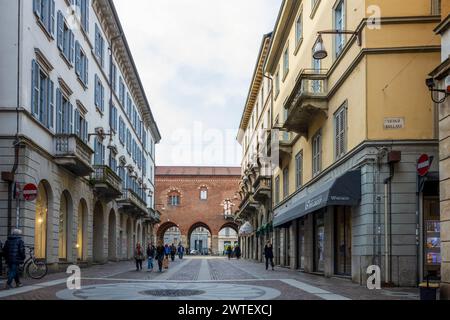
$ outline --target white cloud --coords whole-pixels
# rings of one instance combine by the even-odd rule
[[[115,0],[115,4],[157,122],[163,137],[161,144],[157,148],[157,165],[240,165],[240,150],[233,138],[236,134],[263,34],[271,32],[282,0]],[[181,131],[193,138],[182,141],[174,141],[174,134]],[[199,121],[204,129],[201,137],[194,139],[194,130]],[[216,138],[214,142],[209,141],[210,136],[218,135],[216,131],[208,133],[208,128],[221,130],[222,139]],[[179,149],[182,145],[187,150],[183,157],[179,157]]]

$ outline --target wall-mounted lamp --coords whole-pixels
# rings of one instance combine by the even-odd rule
[[[450,96],[450,84],[447,85],[446,89],[436,89],[436,86],[435,79],[431,78],[427,78],[429,79],[426,79],[426,84],[431,94],[432,101],[437,104],[441,104],[445,102],[448,96]],[[442,95],[442,98],[439,98],[440,95]]]
[[[318,37],[315,44],[313,54],[314,59],[319,60],[325,59],[328,56],[328,52],[327,52],[323,42],[322,35],[323,34],[348,34],[353,35],[357,37],[357,40],[358,46],[362,46],[362,30],[357,31],[343,30],[327,30],[323,31],[319,31],[318,33]]]

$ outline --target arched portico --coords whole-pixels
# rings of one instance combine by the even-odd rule
[[[94,208],[93,229],[93,261],[98,263],[104,262],[105,258],[104,253],[104,210],[103,206],[101,202],[97,202]]]

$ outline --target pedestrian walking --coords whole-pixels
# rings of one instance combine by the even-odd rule
[[[170,254],[172,262],[176,261],[175,260],[175,257],[177,253],[177,249],[175,245],[173,243],[170,248]]]
[[[168,244],[166,244],[164,248],[164,253],[166,258],[168,258],[170,255],[171,250]]]
[[[156,250],[155,246],[151,243],[149,243],[147,247],[147,252],[148,265],[148,269],[149,271],[153,271],[154,267],[153,261],[154,261],[156,254]]]
[[[11,237],[9,236],[3,248],[3,254],[5,258],[8,269],[8,278],[6,286],[6,289],[12,289],[12,284],[13,280],[15,281],[17,289],[18,288],[23,286],[20,280],[19,270],[19,266],[24,263],[25,257],[25,246],[21,236],[22,235],[22,231],[18,229],[13,230]]]
[[[227,248],[227,255],[229,260],[231,260],[232,254],[232,248],[230,244]]]
[[[235,247],[234,251],[235,257],[239,260],[241,257],[241,249],[239,245],[237,244]]]
[[[270,240],[268,240],[266,245],[265,246],[264,250],[264,254],[266,262],[266,270],[270,269],[269,268],[269,262],[273,271],[274,269],[274,261],[273,263],[274,256],[273,251],[273,247]]]
[[[156,248],[156,258],[158,262],[159,272],[162,272],[163,270],[163,261],[165,257],[165,248],[162,243],[163,242],[159,242],[158,246]]]
[[[136,246],[135,252],[135,256],[136,266],[137,271],[141,271],[142,270],[142,266],[144,258],[144,255],[143,250],[140,243],[138,242]]]
[[[178,255],[180,260],[182,260],[185,252],[185,249],[181,243],[180,243],[178,247]]]

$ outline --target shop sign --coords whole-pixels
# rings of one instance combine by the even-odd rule
[[[321,196],[318,197],[310,200],[305,203],[305,210],[308,210],[315,207],[320,206],[323,201],[323,197]]]
[[[387,130],[395,130],[404,129],[405,127],[405,118],[385,118],[384,121],[384,129]]]

